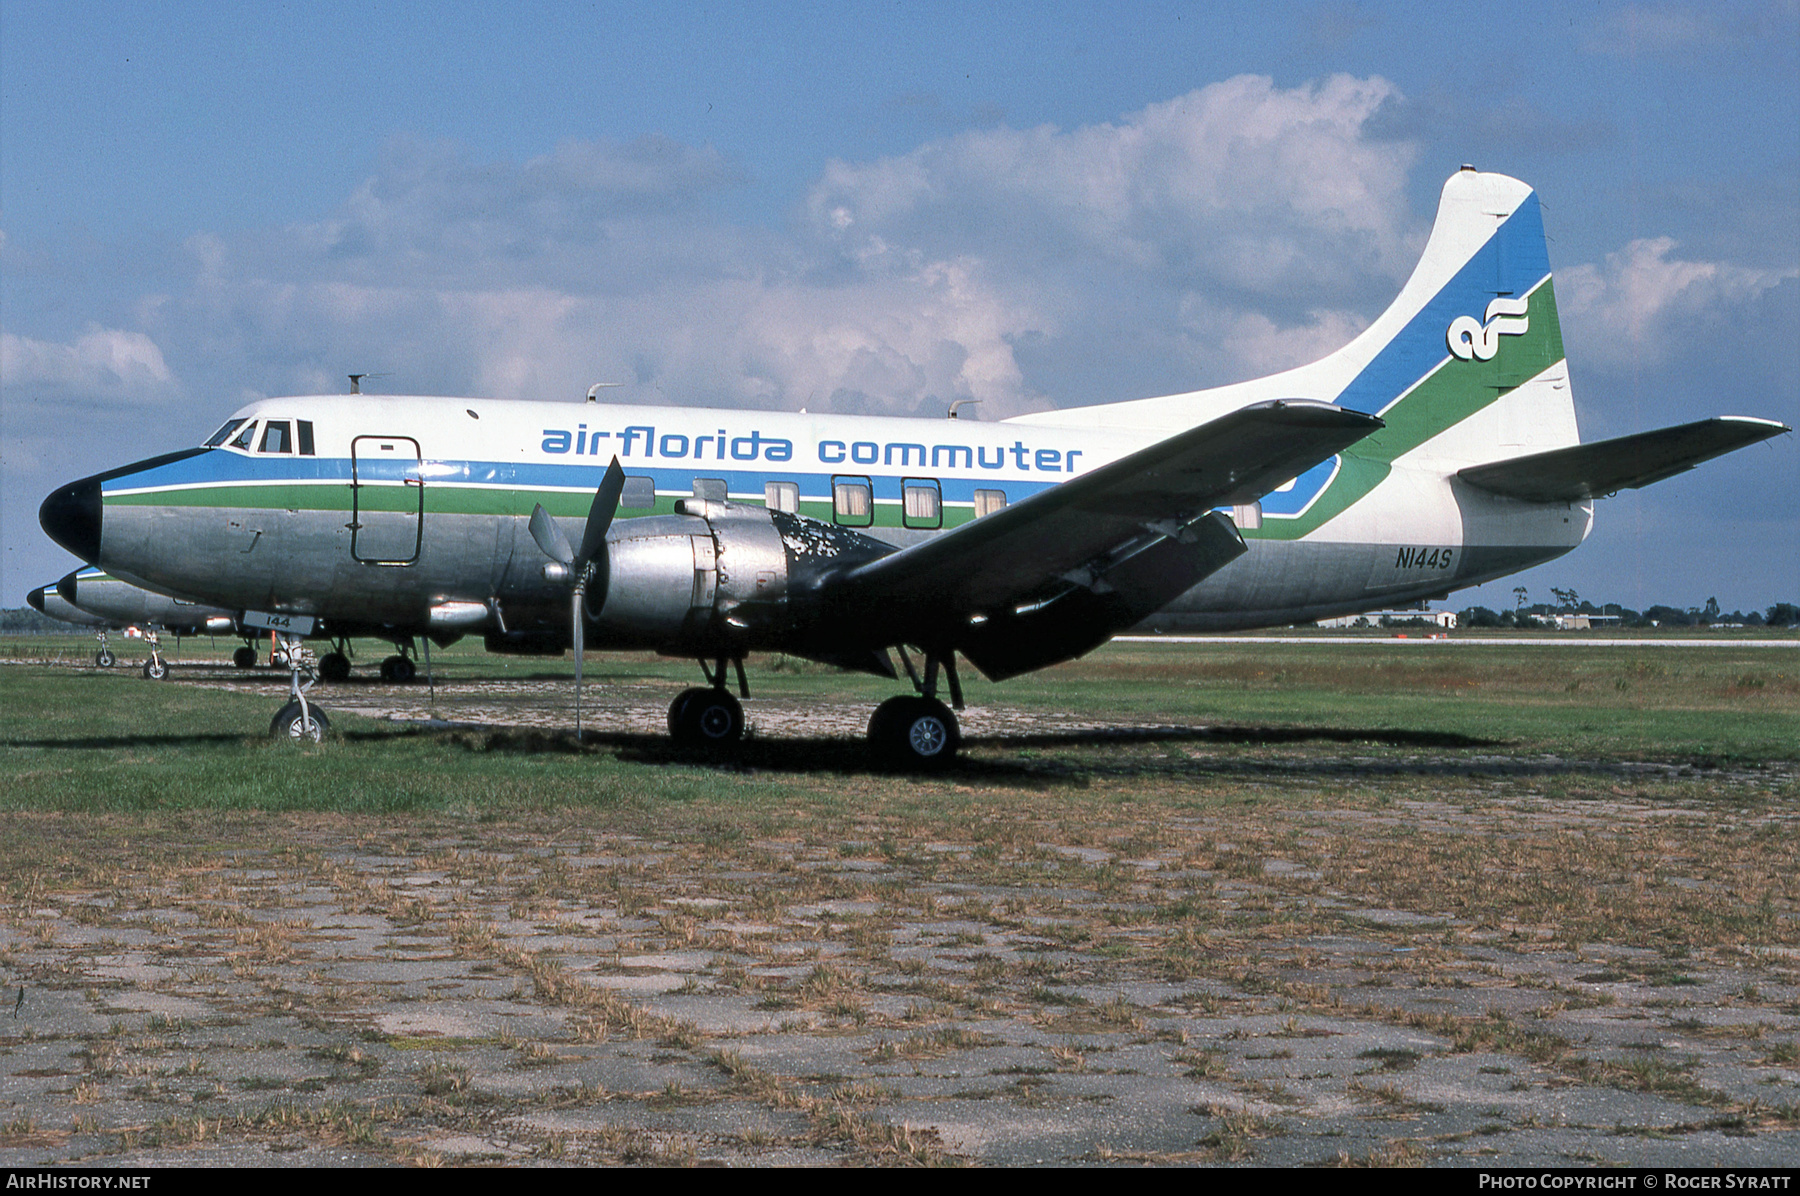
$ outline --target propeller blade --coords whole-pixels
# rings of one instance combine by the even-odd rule
[[[615,516],[625,480],[623,470],[616,455],[612,460],[596,492],[591,505],[579,555],[574,558],[582,566],[593,560],[603,551],[606,534]]]
[[[575,713],[576,735],[579,743],[581,732],[581,694],[584,651],[584,586],[577,585],[573,590],[572,605],[572,633],[574,661]]]
[[[571,566],[575,558],[567,539],[559,526],[540,502],[535,506],[529,524],[529,530],[535,542],[546,555],[564,566]]]

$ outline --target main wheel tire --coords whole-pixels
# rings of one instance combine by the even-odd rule
[[[882,703],[871,717],[869,728],[870,745],[878,758],[894,766],[916,769],[929,769],[947,766],[954,760],[961,746],[960,731],[953,713],[939,701],[923,697],[901,696]]]
[[[95,662],[98,667],[105,668],[112,668],[116,663],[116,658],[110,649],[102,648],[96,653]]]
[[[145,679],[158,681],[167,679],[169,672],[169,665],[159,656],[152,656],[142,667],[142,674]]]
[[[315,704],[307,703],[306,712],[310,714],[311,727],[307,728],[301,704],[298,700],[292,700],[282,707],[272,720],[270,733],[273,738],[300,741],[320,742],[329,732],[329,722],[323,710]]]
[[[683,713],[687,703],[693,696],[705,691],[691,688],[683,691],[673,700],[668,710],[667,723],[668,732],[672,738],[680,740],[684,733],[683,729],[684,725]]]
[[[320,658],[318,667],[320,679],[327,682],[343,682],[349,678],[351,671],[350,661],[346,655],[340,652],[331,652]]]
[[[397,654],[385,658],[380,667],[380,674],[383,680],[395,684],[407,684],[416,676],[416,668],[411,659],[403,655]]]
[[[678,741],[695,746],[722,747],[735,743],[742,738],[745,726],[743,710],[737,699],[723,689],[697,688],[685,691],[671,708],[671,718],[675,724],[675,736]]]
[[[233,665],[239,669],[250,669],[255,667],[258,661],[257,651],[253,648],[248,646],[242,646],[234,651],[232,658]]]

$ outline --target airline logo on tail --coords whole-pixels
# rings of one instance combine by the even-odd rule
[[[1497,355],[1500,335],[1522,336],[1529,330],[1528,299],[1497,297],[1488,304],[1484,318],[1485,324],[1468,315],[1458,317],[1449,324],[1446,335],[1450,353],[1464,361],[1474,360],[1489,361]]]

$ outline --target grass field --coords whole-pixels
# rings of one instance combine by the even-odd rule
[[[340,734],[318,748],[267,740],[283,681],[193,666],[163,685],[85,665],[92,641],[0,641],[0,966],[46,1020],[0,1025],[8,1085],[0,1161],[259,1161],[267,1150],[353,1150],[355,1160],[1342,1162],[1791,1161],[1800,1145],[1800,654],[1796,647],[1540,647],[1512,644],[1126,644],[1000,687],[970,678],[967,760],[939,777],[870,769],[850,728],[895,687],[799,662],[750,662],[758,734],[729,760],[685,755],[645,729],[566,733],[568,662],[437,653],[438,695],[363,682],[317,692]],[[695,677],[691,663],[612,655],[590,659],[592,709],[633,701],[652,713]],[[477,727],[460,712],[505,698],[535,723]],[[448,727],[357,716],[349,707],[451,719]]]

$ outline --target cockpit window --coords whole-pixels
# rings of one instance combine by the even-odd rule
[[[266,422],[264,431],[258,451],[265,453],[289,453],[293,451],[290,434],[291,426],[288,420],[271,420]]]
[[[253,441],[256,425],[254,421],[248,421],[240,433],[231,439],[228,446],[249,451]]]
[[[236,429],[246,421],[242,419],[234,419],[228,421],[204,443],[204,447],[216,447],[223,444],[232,433]]]

